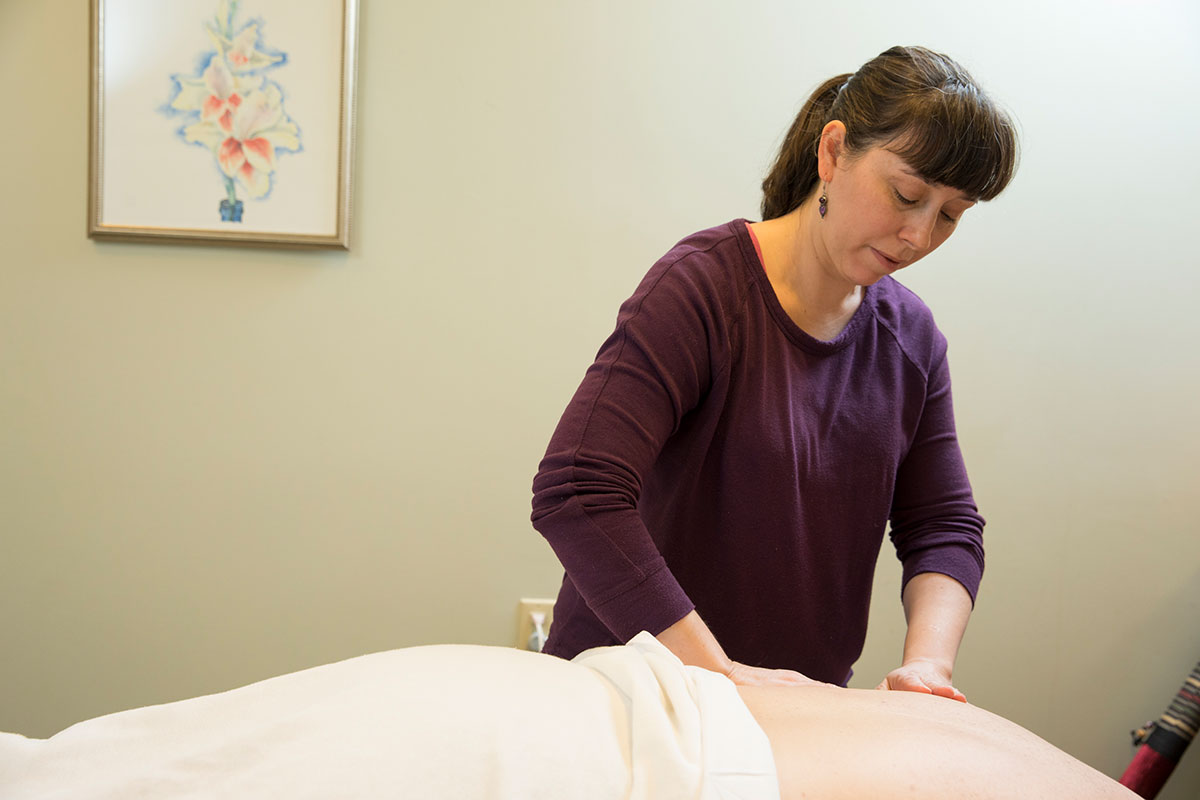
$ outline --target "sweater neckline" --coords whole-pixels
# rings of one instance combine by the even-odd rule
[[[818,339],[805,331],[789,316],[782,306],[767,274],[757,246],[748,226],[750,221],[738,218],[731,225],[733,233],[740,245],[745,265],[752,279],[759,286],[759,292],[768,311],[781,331],[793,344],[814,355],[827,355],[840,351],[854,342],[874,315],[875,303],[874,286],[864,286],[860,305],[840,333],[831,340]]]

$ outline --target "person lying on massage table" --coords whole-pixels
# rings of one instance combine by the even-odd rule
[[[6,800],[84,800],[144,798],[374,798],[534,800],[616,800],[846,798],[1127,800],[1137,795],[1019,726],[977,707],[928,694],[857,690],[816,683],[799,686],[737,686],[724,675],[684,664],[647,632],[622,645],[591,649],[572,660],[500,647],[437,645],[388,651],[289,674],[219,694],[126,711],[82,722],[44,740],[0,732],[0,796]]]

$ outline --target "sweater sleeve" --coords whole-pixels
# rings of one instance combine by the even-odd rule
[[[615,330],[602,346],[556,428],[533,483],[532,524],[546,538],[591,611],[623,642],[645,629],[656,635],[687,614],[695,607],[668,568],[637,510],[644,478],[668,438],[707,391],[712,377],[719,323],[713,287],[699,271],[687,269],[678,261],[658,263],[620,309]]]
[[[975,504],[956,433],[945,339],[937,333],[933,361],[928,377],[925,403],[913,442],[898,470],[891,512],[891,537],[903,566],[902,591],[912,577],[923,572],[935,572],[945,574],[957,580],[966,588],[974,602],[984,570],[983,528],[984,521]]]

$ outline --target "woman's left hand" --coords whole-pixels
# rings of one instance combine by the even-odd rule
[[[952,685],[950,676],[943,667],[927,661],[913,660],[888,674],[876,688],[880,690],[896,690],[930,694],[966,703],[965,695]]]

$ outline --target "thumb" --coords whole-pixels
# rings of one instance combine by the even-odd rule
[[[932,693],[937,696],[965,703],[967,702],[965,695],[959,690],[951,684],[944,684],[946,685],[932,687]]]

